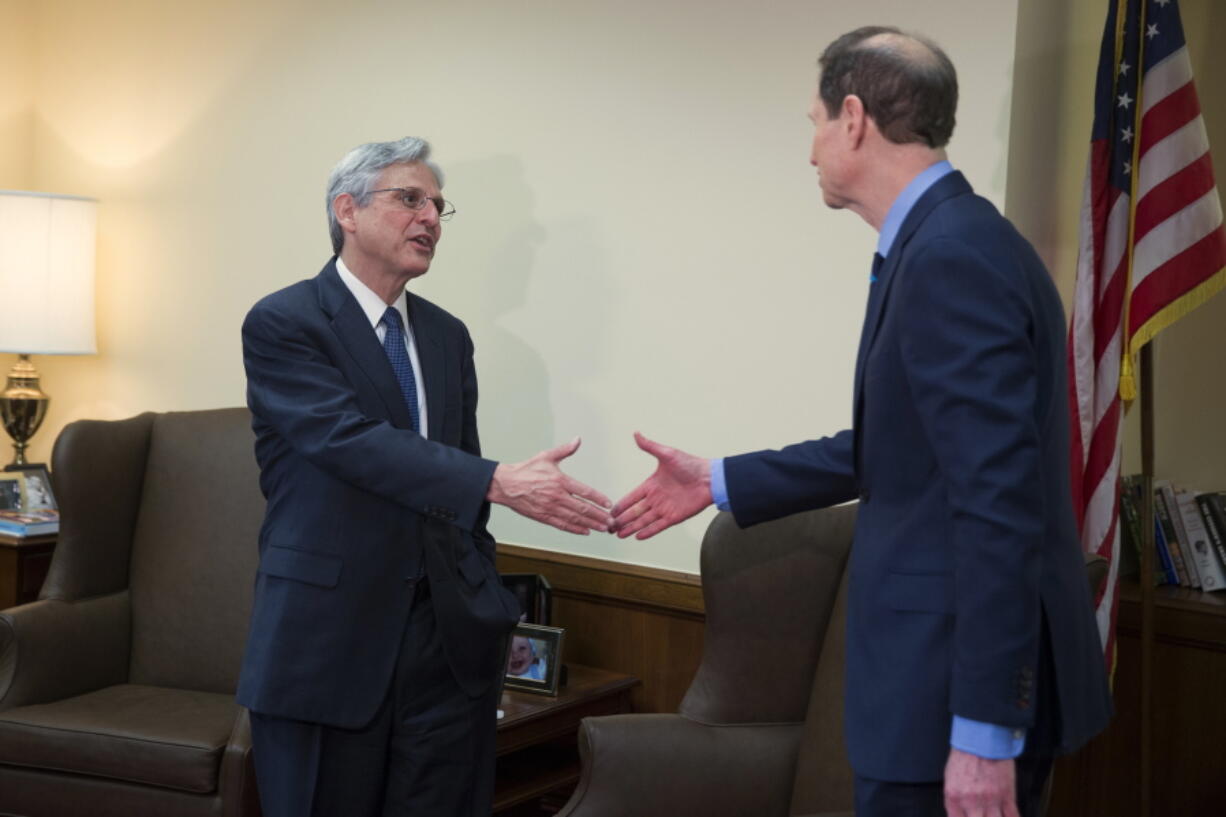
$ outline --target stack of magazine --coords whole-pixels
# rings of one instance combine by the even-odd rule
[[[27,511],[9,510],[0,510],[0,532],[19,537],[56,533],[59,529],[59,512],[53,509],[36,510],[32,509]]]

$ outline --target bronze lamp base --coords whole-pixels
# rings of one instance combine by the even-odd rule
[[[13,465],[27,465],[25,454],[29,440],[39,428],[47,412],[49,397],[40,390],[38,373],[28,354],[21,354],[9,373],[5,390],[0,395],[0,418],[6,431],[12,439],[16,454]]]

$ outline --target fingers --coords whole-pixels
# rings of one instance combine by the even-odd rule
[[[628,494],[619,500],[613,507],[611,512],[614,517],[620,517],[626,510],[646,497],[647,493],[647,485],[645,481]]]
[[[648,539],[672,526],[672,524],[669,520],[662,518],[657,518],[655,521],[638,531],[635,537],[638,540],[644,540]]]
[[[651,503],[643,501],[635,503],[613,517],[613,531],[618,535],[619,539],[623,539],[634,534],[657,519],[658,515],[651,507]]]
[[[593,488],[568,476],[564,476],[562,484],[565,489],[571,494],[593,503],[602,508],[607,509],[613,504],[604,494]]]
[[[542,456],[547,460],[556,463],[574,454],[580,446],[581,442],[581,438],[577,436],[569,442],[561,444],[542,453]]]
[[[538,521],[569,532],[586,535],[591,531],[608,532],[611,527],[612,520],[604,509],[580,499],[572,497],[552,505],[546,512],[532,516]]]
[[[664,457],[668,451],[667,447],[648,438],[639,432],[634,432],[635,441],[640,449],[658,458]]]

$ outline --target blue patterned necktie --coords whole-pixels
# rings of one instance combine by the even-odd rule
[[[403,331],[401,314],[393,307],[388,307],[381,321],[386,329],[383,345],[409,410],[412,430],[420,433],[420,417],[415,378],[412,363],[408,355]]]

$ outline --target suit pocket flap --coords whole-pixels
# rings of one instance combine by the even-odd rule
[[[954,580],[952,574],[916,574],[890,573],[885,576],[884,586],[885,598],[892,609],[900,611],[912,611],[950,614],[954,612]]]
[[[337,585],[343,561],[337,556],[317,553],[285,547],[269,545],[260,559],[259,573],[295,580],[323,587],[331,588]]]

